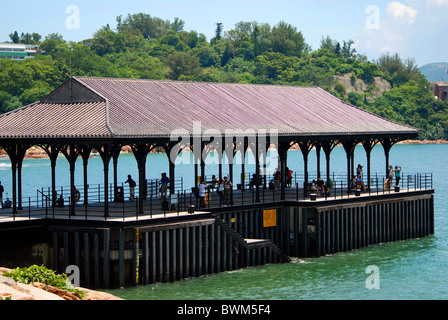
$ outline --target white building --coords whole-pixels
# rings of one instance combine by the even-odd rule
[[[8,43],[0,43],[0,60],[5,58],[15,60],[24,60],[29,58],[33,58],[36,53],[40,52],[39,45],[16,44]]]

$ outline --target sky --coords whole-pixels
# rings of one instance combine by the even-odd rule
[[[112,29],[116,27],[116,16],[138,13],[146,13],[152,16],[172,21],[177,17],[185,21],[184,31],[193,30],[204,34],[209,41],[214,35],[217,22],[222,23],[224,31],[231,30],[238,21],[255,21],[273,26],[279,22],[284,21],[296,27],[304,36],[306,41],[314,50],[319,48],[320,40],[327,35],[340,42],[353,40],[358,53],[364,54],[371,60],[377,59],[384,53],[398,53],[403,59],[414,58],[418,66],[436,62],[448,62],[448,43],[446,34],[448,30],[448,0],[410,0],[406,1],[368,0],[235,0],[172,0],[168,1],[150,0],[23,0],[18,3],[14,1],[6,1],[2,3],[0,15],[1,26],[0,33],[0,42],[10,41],[9,34],[15,31],[27,33],[37,32],[44,37],[52,33],[59,33],[68,41],[79,41],[91,38],[94,33],[103,26],[109,24]]]

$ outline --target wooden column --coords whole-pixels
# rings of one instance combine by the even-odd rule
[[[262,151],[265,158],[266,156],[266,151],[267,153],[266,144],[266,136],[261,136],[257,135],[255,138],[255,143],[254,141],[250,142],[248,141],[246,147],[245,145],[246,151],[248,147],[249,149],[250,147],[252,153],[253,153],[255,160],[255,179],[254,183],[255,191],[255,202],[260,202],[260,187],[259,189],[260,181],[260,158]]]
[[[121,149],[121,145],[117,146],[115,145],[104,145],[102,146],[96,146],[95,148],[100,155],[103,162],[104,178],[104,217],[109,217],[109,167],[110,161],[114,154],[119,153]]]
[[[143,206],[143,202],[146,197],[145,183],[146,181],[146,161],[147,155],[157,146],[153,144],[137,144],[135,145],[131,145],[132,150],[137,162],[139,174],[139,197],[138,214],[144,214]]]
[[[260,142],[260,138],[258,135],[256,138],[256,149],[254,154],[255,158],[255,171],[256,169],[255,178],[255,202],[260,202],[260,155],[261,151]],[[264,150],[264,154],[266,158],[266,150]]]
[[[316,149],[317,165],[317,177],[321,177],[321,173],[320,158],[320,154],[322,146],[321,143],[317,142],[314,145]]]
[[[30,145],[15,144],[4,146],[4,148],[10,158],[12,170],[12,189],[13,206],[12,204],[13,213],[17,213],[17,210],[22,210],[22,194],[21,171],[22,165],[25,154]]]
[[[326,183],[328,186],[330,179],[331,181],[330,174],[330,159],[331,153],[337,144],[337,142],[335,141],[323,141],[325,142],[321,142],[322,149],[323,149],[325,154],[326,160]]]
[[[225,140],[225,144],[224,142],[225,149],[224,151],[226,155],[228,160],[229,170],[228,181],[229,181],[233,184],[234,184],[233,177],[233,166],[234,158],[236,153],[235,138],[232,137],[231,139],[227,138]],[[231,188],[231,203],[233,206],[233,188]]]
[[[112,157],[113,161],[113,177],[114,193],[115,191],[114,198],[114,202],[116,199],[116,195],[118,184],[118,160],[121,150],[120,148],[120,150],[114,153]]]
[[[178,155],[182,152],[182,147],[177,143],[179,142],[172,142],[170,143],[166,143],[162,145],[163,150],[164,149],[169,161],[169,168],[170,190],[170,194],[174,194],[176,192],[175,187],[175,162],[176,160]]]
[[[309,153],[312,148],[312,143],[309,141],[297,141],[298,144],[302,153],[304,161],[304,169],[305,183],[308,183],[309,178],[308,173],[308,157]],[[307,197],[307,189],[308,188],[304,187],[304,197]]]
[[[51,164],[51,177],[52,185],[51,189],[52,191],[51,197],[53,206],[56,206],[57,201],[56,180],[56,175],[55,171],[57,159],[60,151],[58,147],[56,146],[44,145],[39,146],[46,152],[49,157]]]
[[[242,168],[241,173],[241,191],[243,192],[245,189],[245,180],[246,168],[245,164],[246,158],[246,154],[248,147],[248,138],[246,137],[244,137],[244,139],[241,150],[241,158],[242,162],[241,167]]]
[[[207,153],[204,154],[204,150],[206,149],[206,143],[202,141],[201,140],[200,151],[201,154],[200,159],[201,177],[201,181],[205,181],[206,180],[205,171],[205,161]]]
[[[386,162],[386,177],[388,176],[389,168],[389,156],[390,150],[394,144],[398,141],[397,139],[389,138],[384,138],[386,139],[381,139],[380,141],[384,149],[385,156]]]
[[[88,162],[92,148],[93,147],[87,146],[82,146],[80,149],[80,153],[83,160],[83,173],[84,187],[83,185],[84,193],[84,205],[88,205],[88,172],[87,170],[88,166]]]
[[[202,156],[201,152],[200,141],[198,142],[199,146],[194,145],[195,140],[197,140],[197,138],[191,138],[190,141],[190,150],[192,150],[193,154],[194,174],[194,185],[193,183],[194,188],[198,188],[199,166],[201,162],[201,158]]]
[[[280,160],[280,164],[281,168],[280,167],[281,177],[281,200],[285,200],[285,194],[286,174],[286,161],[287,153],[290,147],[290,143],[291,142],[288,141],[284,142],[279,142],[278,147],[278,151]]]
[[[356,141],[354,140],[345,140],[347,141],[343,141],[342,144],[346,153],[347,159],[347,192],[350,193],[351,189],[351,179],[352,181],[351,172],[351,161],[352,153],[356,145]]]
[[[71,215],[75,215],[75,203],[76,205],[75,198],[75,167],[76,161],[80,154],[80,150],[78,146],[76,145],[65,145],[60,147],[61,152],[66,158],[69,163],[70,169],[70,210],[69,214]]]
[[[371,151],[378,141],[373,139],[371,140],[366,140],[362,142],[364,148],[366,153],[367,165],[367,191],[370,191],[371,189],[370,181],[371,175]]]

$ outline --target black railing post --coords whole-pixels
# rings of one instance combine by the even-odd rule
[[[71,197],[69,197],[68,200],[69,205],[68,206],[69,210],[69,220],[71,220],[71,216],[73,215],[70,214],[71,212],[71,205],[72,205],[71,201]]]
[[[431,189],[433,189],[433,175],[431,172],[430,176],[431,174]]]
[[[121,190],[123,190],[123,194],[122,205],[122,210],[124,216],[125,213],[125,199],[124,192],[124,188]]]
[[[150,192],[150,217],[152,218],[153,209],[152,207],[153,191],[153,181],[151,181]]]
[[[252,204],[254,204],[255,198],[255,192],[256,186],[253,185],[251,186],[250,187],[252,199]],[[258,181],[255,182],[258,183]]]
[[[299,186],[298,188],[299,184],[298,185],[297,180],[295,184],[296,184],[296,201],[300,200],[299,199]]]
[[[180,209],[180,193],[178,190],[177,195],[177,214],[179,217]]]
[[[264,187],[262,189],[262,193],[263,203],[265,203],[265,193],[266,185],[264,185]]]

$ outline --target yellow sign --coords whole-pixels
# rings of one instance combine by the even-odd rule
[[[270,227],[274,227],[277,225],[276,216],[277,210],[275,209],[271,209],[273,210],[264,210],[263,213],[263,227],[265,228]]]

